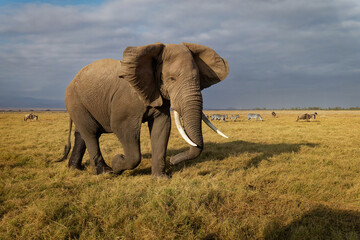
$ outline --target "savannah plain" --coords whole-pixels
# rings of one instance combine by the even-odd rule
[[[360,111],[319,111],[316,120],[295,122],[298,115],[307,111],[276,111],[279,117],[273,118],[270,111],[259,111],[222,111],[216,113],[241,115],[237,121],[218,121],[214,123],[229,139],[222,138],[203,124],[204,150],[198,158],[175,166],[169,166],[169,157],[188,147],[177,131],[173,122],[167,156],[167,172],[171,174],[172,179],[158,179],[151,176],[151,147],[147,125],[143,124],[141,136],[142,162],[138,167],[119,176],[108,174],[94,175],[86,152],[83,162],[86,168],[82,171],[69,169],[66,162],[55,163],[61,157],[67,140],[69,115],[62,112],[38,112],[39,120],[23,122],[24,113],[0,113],[0,239],[241,239],[360,239]],[[109,165],[113,156],[122,152],[121,146],[114,134],[106,134],[100,138],[103,156]],[[260,113],[265,121],[246,120],[249,112]],[[216,112],[204,111],[210,115]]]

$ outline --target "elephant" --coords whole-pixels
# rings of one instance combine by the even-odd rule
[[[171,110],[173,110],[176,125],[181,135],[190,145],[189,149],[170,158],[170,165],[174,165],[187,160],[193,159],[199,156],[204,147],[201,124],[202,120],[215,131],[226,138],[205,116],[202,111],[203,105],[201,90],[225,79],[229,72],[228,62],[217,54],[213,49],[199,44],[190,43],[172,44],[155,43],[147,45],[134,47],[128,47],[123,51],[123,60],[105,59],[96,61],[82,68],[76,75],[65,91],[65,105],[70,116],[68,142],[65,148],[64,155],[58,162],[66,159],[71,149],[71,143],[70,139],[73,122],[75,126],[75,143],[67,166],[82,170],[82,159],[86,148],[90,157],[90,161],[96,175],[106,172],[120,174],[124,171],[136,168],[141,161],[140,142],[140,131],[142,123],[147,122],[149,128],[152,154],[151,175],[156,176],[167,176],[165,169],[166,152],[171,128]],[[100,150],[99,143],[99,136],[104,133],[115,133],[123,147],[124,153],[113,157],[111,167],[106,164]]]

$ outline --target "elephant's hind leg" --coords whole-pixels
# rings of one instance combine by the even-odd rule
[[[75,130],[74,136],[75,134],[75,142],[68,164],[69,167],[75,168],[81,170],[83,170],[83,166],[81,164],[86,148],[86,146],[85,142],[78,131]]]
[[[99,142],[99,138],[102,132],[102,127],[90,113],[87,109],[81,102],[77,92],[70,88],[70,91],[67,90],[67,97],[65,97],[65,102],[69,113],[75,125],[75,144],[72,156],[72,160],[69,161],[69,165],[74,165],[77,169],[77,167],[81,167],[81,159],[84,151],[87,149],[90,157],[90,161],[95,170],[96,174],[99,174],[105,172],[111,172],[112,170],[105,162],[100,151]]]
[[[101,153],[99,143],[99,138],[101,134],[101,130],[98,123],[91,117],[89,113],[82,108],[78,108],[77,111],[78,114],[73,117],[74,122],[76,127],[75,136],[75,144],[73,152],[74,156],[73,160],[70,160],[69,165],[73,164],[77,167],[81,167],[81,156],[87,148],[89,155],[91,164],[94,168],[96,174],[100,174],[104,172],[111,172],[112,170],[105,162]]]
[[[105,162],[101,153],[99,145],[99,135],[91,134],[86,134],[82,133],[82,136],[85,142],[90,158],[91,164],[93,165],[96,174],[100,174],[106,172],[112,172],[112,170]]]

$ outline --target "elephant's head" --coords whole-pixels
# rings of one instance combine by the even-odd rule
[[[186,141],[191,145],[189,150],[178,154],[170,159],[170,164],[176,164],[185,160],[196,158],[201,152],[203,148],[203,141],[201,123],[202,119],[207,120],[203,115],[202,110],[203,104],[202,99],[201,90],[221,81],[228,75],[229,69],[227,61],[219,56],[214,50],[208,47],[196,44],[188,43],[182,43],[184,45],[155,43],[150,45],[135,47],[127,47],[124,52],[122,61],[120,77],[126,79],[132,85],[146,105],[154,107],[160,107],[164,100],[169,100],[174,111],[175,121],[180,132]],[[183,127],[180,123],[179,113],[183,121]],[[212,125],[211,127],[216,131],[217,129]]]

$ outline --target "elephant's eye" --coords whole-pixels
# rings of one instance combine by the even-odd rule
[[[169,77],[169,81],[174,82],[177,80],[173,77]]]

